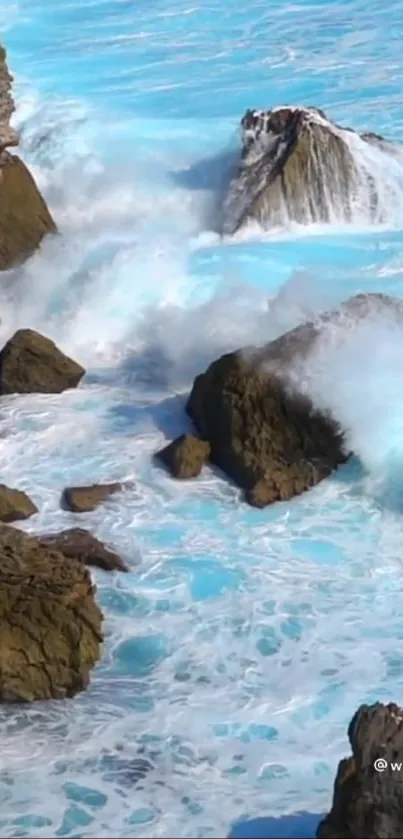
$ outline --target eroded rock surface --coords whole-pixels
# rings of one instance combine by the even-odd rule
[[[86,486],[68,487],[63,492],[61,502],[62,507],[76,513],[80,513],[91,512],[104,502],[111,496],[123,489],[123,484],[119,482],[104,484],[95,484]]]
[[[169,444],[157,453],[156,457],[165,467],[173,477],[183,479],[198,477],[204,464],[210,455],[210,443],[190,434],[184,434]]]
[[[9,487],[0,483],[0,522],[9,523],[20,520],[25,520],[38,512],[38,509],[26,493],[20,490]]]
[[[59,554],[36,539],[3,524],[0,528],[0,701],[28,701],[70,697],[87,687],[92,669],[99,658],[102,639],[102,614],[95,600],[95,590],[88,571],[84,566]]]
[[[99,540],[86,530],[79,528],[72,528],[58,533],[42,535],[39,539],[49,547],[59,552],[70,559],[76,560],[90,566],[94,566],[107,571],[111,571],[116,570],[124,572],[129,571],[128,567],[118,554],[108,548]]]
[[[331,811],[320,824],[317,831],[318,839],[387,839],[403,839],[403,794],[402,771],[396,768],[396,764],[403,766],[403,709],[393,703],[386,704],[376,703],[371,706],[363,705],[358,709],[349,726],[348,733],[353,756],[340,761],[336,777]]]
[[[382,223],[390,210],[390,201],[394,201],[392,177],[387,203],[379,196],[376,185],[374,147],[383,153],[403,159],[402,152],[393,144],[373,133],[360,134],[332,123],[320,108],[283,106],[268,110],[248,110],[241,121],[242,149],[238,168],[230,183],[223,207],[222,232],[231,235],[252,219],[265,229],[292,221],[304,224],[315,222],[350,222],[357,219]],[[383,182],[386,176],[383,166]]]
[[[85,372],[84,368],[79,364],[64,354],[50,339],[31,329],[22,329],[17,331],[0,352],[0,395],[18,393],[60,393],[70,388],[75,388],[79,383]]]

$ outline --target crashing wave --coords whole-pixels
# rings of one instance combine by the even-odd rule
[[[231,235],[250,221],[256,221],[265,229],[295,222],[306,225],[314,222],[362,224],[398,224],[403,217],[403,152],[395,145],[376,134],[368,132],[360,134],[332,123],[320,109],[286,106],[267,110],[248,110],[241,121],[242,141],[241,157],[237,172],[230,183],[223,207],[222,233]]]

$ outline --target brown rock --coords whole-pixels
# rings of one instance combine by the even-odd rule
[[[56,233],[56,227],[45,202],[40,193],[33,177],[24,163],[18,156],[3,152],[1,160],[0,175],[0,270],[5,270],[27,259],[39,246],[46,234]],[[10,137],[4,141],[10,144]]]
[[[112,495],[119,491],[123,488],[123,484],[119,482],[107,484],[96,484],[87,486],[69,487],[63,491],[61,503],[62,507],[72,512],[80,513],[91,512],[105,501]]]
[[[129,568],[117,554],[109,549],[100,541],[87,531],[79,528],[73,528],[54,534],[44,535],[40,537],[40,541],[49,547],[66,557],[76,560],[89,566],[94,566],[102,569],[108,571],[116,570],[124,572],[128,572]]]
[[[265,110],[248,110],[241,121],[242,147],[239,165],[230,183],[223,207],[223,234],[232,234],[251,220],[255,220],[265,229],[291,220],[304,224],[321,221],[329,222],[336,213],[340,222],[350,222],[354,215],[357,190],[359,189],[369,221],[382,222],[382,207],[377,195],[375,181],[369,168],[357,167],[349,140],[354,131],[333,124],[320,109],[309,107],[295,107],[286,106]],[[397,153],[396,147],[377,135],[366,133],[359,136],[364,144],[376,145],[393,158]]]
[[[37,539],[4,525],[0,529],[0,700],[15,702],[71,697],[88,685],[91,670],[100,657],[102,614],[95,601],[94,590],[88,570],[81,564],[70,560],[47,547]]]
[[[84,368],[60,351],[52,340],[30,329],[21,329],[6,343],[0,353],[0,394],[25,393],[60,393],[70,388],[75,388],[85,373]]]
[[[371,706],[364,705],[359,708],[349,724],[348,733],[353,755],[340,761],[335,781],[331,811],[318,826],[317,839],[361,839],[365,837],[372,839],[403,839],[403,796],[402,773],[403,737],[403,709],[393,703],[386,704],[376,703]]]
[[[10,488],[3,484],[0,484],[0,521],[7,523],[20,520],[25,520],[39,511],[36,506],[26,493],[17,489]]]
[[[184,434],[179,437],[157,453],[157,457],[169,471],[173,477],[183,479],[192,478],[199,475],[205,462],[208,458],[210,454],[210,444],[203,440],[190,434]]]

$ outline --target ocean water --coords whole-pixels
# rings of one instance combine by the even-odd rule
[[[198,0],[96,0],[0,0],[0,33],[8,50],[18,104],[14,122],[21,132],[21,153],[35,174],[63,235],[43,247],[25,266],[6,275],[0,285],[1,343],[19,326],[41,329],[88,369],[80,389],[60,396],[13,397],[2,401],[0,424],[2,481],[30,492],[40,512],[20,527],[34,533],[81,525],[116,547],[132,567],[128,575],[95,574],[107,630],[103,656],[87,692],[70,701],[0,709],[0,837],[184,837],[313,836],[319,815],[329,808],[337,761],[349,751],[346,726],[360,702],[402,698],[403,682],[403,332],[386,318],[364,325],[340,350],[331,350],[312,362],[311,382],[316,398],[337,412],[345,424],[357,457],[307,495],[260,511],[245,506],[238,490],[210,467],[195,481],[175,484],[151,459],[155,450],[188,427],[182,407],[194,377],[221,352],[273,337],[317,311],[360,291],[403,292],[403,170],[378,158],[374,163],[378,185],[393,181],[395,196],[384,228],[368,228],[364,214],[350,227],[290,227],[267,236],[255,231],[222,241],[216,234],[217,201],[239,145],[239,121],[246,109],[292,103],[321,107],[337,122],[403,142],[402,56],[403,8],[400,2],[373,0],[279,2]],[[83,518],[59,510],[60,492],[66,485],[133,478],[135,486]]]

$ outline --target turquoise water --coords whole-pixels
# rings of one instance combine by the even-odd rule
[[[403,222],[392,213],[388,229],[290,229],[277,236],[243,236],[221,243],[213,231],[216,200],[238,143],[238,123],[246,108],[293,103],[321,106],[335,121],[403,141],[402,57],[403,9],[399,3],[362,2],[240,3],[109,0],[23,0],[0,6],[0,25],[15,78],[18,107],[14,123],[22,132],[21,152],[33,170],[64,236],[48,244],[0,288],[1,342],[19,325],[41,329],[87,367],[85,384],[70,395],[9,398],[0,416],[2,480],[29,491],[41,512],[22,527],[35,533],[84,523],[83,519],[59,510],[60,490],[68,484],[132,478],[136,487],[85,518],[86,526],[120,550],[131,566],[131,574],[113,577],[96,572],[99,597],[106,615],[106,643],[89,690],[74,700],[0,711],[0,837],[206,837],[239,836],[239,822],[267,815],[266,836],[313,835],[316,815],[329,808],[336,763],[348,750],[345,728],[358,703],[400,697],[403,687],[402,481],[403,449],[402,373],[403,334],[386,321],[358,331],[343,354],[329,354],[313,375],[316,397],[340,412],[359,457],[306,496],[262,511],[246,508],[237,490],[211,469],[187,485],[174,483],[152,463],[151,454],[184,428],[183,401],[193,379],[218,353],[273,336],[321,308],[362,290],[403,294]]]

